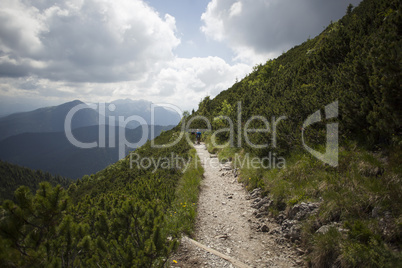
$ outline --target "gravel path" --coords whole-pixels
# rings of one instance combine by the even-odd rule
[[[235,259],[251,267],[302,267],[303,263],[300,256],[295,248],[283,239],[277,224],[265,217],[257,219],[253,213],[257,210],[251,207],[253,201],[245,189],[234,176],[229,163],[220,164],[215,156],[211,156],[206,149],[205,144],[195,146],[205,171],[200,193],[198,205],[198,212],[194,239],[200,243]],[[201,248],[196,246],[187,239],[183,239],[179,251],[172,257],[171,267],[236,267],[235,265]],[[173,263],[173,259],[178,262]]]

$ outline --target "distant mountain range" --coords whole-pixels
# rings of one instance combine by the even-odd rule
[[[80,101],[77,100],[57,106],[41,108],[33,111],[13,114],[0,118],[0,140],[4,139],[8,137],[27,132],[31,132],[35,133],[40,132],[56,132],[64,130],[64,121],[69,111],[74,107],[84,103]],[[92,109],[82,109],[76,113],[72,121],[72,128],[76,128],[94,125],[98,124],[99,118],[98,112]]]
[[[42,108],[29,112],[17,113],[0,118],[0,159],[12,163],[38,170],[48,171],[52,174],[75,179],[83,176],[92,174],[119,160],[119,156],[125,156],[129,150],[135,150],[135,148],[126,148],[120,149],[125,140],[119,140],[119,134],[124,133],[128,143],[137,143],[142,138],[142,129],[139,122],[135,120],[129,122],[123,127],[118,118],[125,120],[132,116],[139,116],[147,124],[148,134],[144,142],[139,143],[137,147],[141,145],[147,140],[152,138],[150,128],[154,127],[155,136],[159,135],[161,131],[170,129],[180,121],[180,115],[173,111],[157,106],[154,111],[154,122],[151,122],[151,102],[141,100],[137,101],[126,99],[103,104],[85,104],[78,100],[62,104],[58,106]],[[72,134],[77,141],[86,143],[93,142],[100,142],[99,137],[101,132],[105,141],[105,146],[97,146],[87,149],[77,147],[68,140],[63,126],[68,113],[75,107],[79,107],[73,115],[71,122]],[[109,131],[114,128],[114,137],[109,138]],[[151,127],[151,123],[156,124]],[[110,140],[114,141],[109,144]]]
[[[11,163],[38,170],[48,171],[53,174],[75,179],[95,173],[103,169],[109,165],[119,160],[119,133],[125,132],[125,136],[127,141],[134,144],[140,141],[142,134],[141,126],[134,129],[115,127],[114,148],[109,145],[109,127],[105,126],[106,130],[105,135],[106,145],[103,149],[98,147],[87,149],[78,148],[69,142],[64,132],[34,133],[23,133],[0,141],[0,159]],[[90,126],[73,130],[73,134],[76,140],[87,143],[97,141],[98,143],[99,130],[99,126]],[[174,126],[154,126],[156,136],[160,134],[162,130],[169,130]],[[124,148],[124,157],[130,151],[136,150],[134,148]],[[148,135],[147,139],[152,138],[149,125]],[[141,142],[137,147],[141,146],[145,142]]]
[[[173,111],[162,107],[155,107],[154,112],[154,122],[151,122],[151,108],[152,102],[141,100],[137,100],[123,99],[104,104],[105,109],[102,111],[103,105],[96,104],[93,106],[97,109],[91,109],[90,106],[78,100],[51,107],[47,107],[28,112],[15,113],[4,117],[0,117],[0,140],[16,135],[27,132],[31,133],[54,132],[59,132],[64,131],[64,123],[68,113],[75,107],[82,105],[80,110],[73,114],[71,125],[72,129],[96,125],[100,122],[104,124],[109,123],[110,117],[118,126],[119,117],[127,118],[134,115],[139,116],[144,119],[147,124],[159,125],[162,126],[177,125],[181,119],[180,115]],[[140,123],[136,121],[130,121],[126,127],[133,128],[139,127]]]
[[[111,117],[117,121],[119,120],[119,116],[123,116],[124,120],[133,115],[139,116],[145,120],[149,125],[158,125],[163,126],[176,125],[181,121],[181,116],[172,110],[157,106],[152,104],[152,102],[141,100],[120,99],[109,103],[105,103],[106,119],[108,123],[109,117]],[[136,121],[132,121],[128,123],[127,127],[134,128],[140,125],[140,123]],[[151,120],[152,109],[154,109],[154,121]],[[114,111],[108,110],[115,107]]]

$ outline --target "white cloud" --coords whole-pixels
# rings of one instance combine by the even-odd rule
[[[238,64],[231,66],[222,59],[218,57],[208,57],[206,58],[194,58],[188,59],[178,58],[174,61],[171,62],[157,74],[156,80],[157,82],[151,87],[156,88],[160,88],[159,84],[170,85],[177,95],[182,97],[186,95],[186,99],[193,99],[194,95],[197,100],[208,95],[215,96],[220,92],[230,87],[235,82],[236,78],[243,78],[250,70],[250,66],[243,64]]]
[[[221,58],[229,54],[213,46],[214,51],[203,50],[202,43],[195,43],[203,38],[194,34],[191,40],[184,39],[183,43],[201,55],[219,55],[207,57],[178,58],[174,53],[181,49],[179,36],[185,37],[177,27],[175,17],[169,14],[160,14],[144,0],[68,0],[64,1],[42,0],[35,1],[21,0],[1,0],[0,5],[0,115],[12,110],[12,105],[52,105],[76,99],[88,102],[107,101],[122,98],[141,99],[174,104],[186,110],[196,108],[200,100],[208,95],[214,97],[251,71],[251,66],[277,56],[291,47],[319,33],[331,21],[343,16],[349,1],[356,5],[360,0],[211,0],[201,18],[201,32],[208,38],[225,44],[233,51],[235,64],[229,64]]]
[[[207,37],[210,37],[218,41],[223,41],[225,37],[224,28],[224,24],[223,15],[220,8],[218,7],[219,2],[213,0],[208,4],[207,11],[201,15],[201,20],[206,24],[201,27],[201,31],[205,33]]]
[[[89,82],[107,82],[136,79],[152,68],[157,62],[170,60],[174,58],[172,50],[179,45],[180,41],[176,36],[175,18],[167,14],[162,19],[156,11],[140,0],[121,0],[117,1],[109,0],[96,0],[60,2],[56,3],[52,1],[33,1],[30,6],[21,0],[5,0],[0,3],[0,33],[0,52],[3,56],[0,62],[0,74],[12,65],[15,69],[15,76],[23,76],[29,73],[38,75],[53,80]],[[15,61],[10,62],[9,57]]]
[[[298,44],[304,42],[309,36],[313,37],[318,34],[329,24],[331,20],[335,21],[343,16],[349,3],[356,5],[362,0],[297,0],[211,0],[201,18],[203,22],[201,30],[206,36],[215,40],[226,43],[233,51],[236,55],[233,59],[253,65],[257,63],[262,63],[271,58],[277,57],[283,52]]]
[[[205,58],[192,58],[188,59],[180,58],[175,58],[170,61],[157,64],[153,70],[149,72],[140,79],[129,81],[123,81],[111,83],[85,82],[87,83],[76,82],[54,81],[34,76],[16,79],[10,78],[0,78],[0,94],[4,100],[8,101],[13,97],[17,99],[28,98],[35,100],[39,98],[46,99],[52,103],[57,99],[63,99],[67,100],[78,99],[88,102],[105,101],[122,98],[141,99],[146,99],[158,103],[168,103],[176,105],[184,110],[190,110],[197,107],[200,100],[208,95],[214,97],[222,91],[232,86],[237,79],[241,79],[251,71],[249,65],[239,63],[231,66],[222,59],[218,57],[207,57]],[[4,104],[0,99],[0,105]]]
[[[231,17],[235,16],[240,15],[240,14],[242,10],[242,2],[240,1],[233,3],[230,9],[230,12],[229,17]]]
[[[29,7],[18,1],[12,0],[3,0],[0,4],[0,48],[4,54],[16,50],[23,56],[34,56],[43,49],[43,46],[38,35],[46,29],[42,22],[42,17],[39,11],[34,7]]]
[[[190,58],[178,58],[173,51],[180,45],[180,40],[177,36],[176,18],[169,14],[161,15],[142,0],[75,0],[54,2],[47,0],[29,2],[24,0],[5,0],[0,3],[0,20],[7,23],[0,23],[0,105],[9,107],[13,98],[15,103],[32,102],[55,104],[76,99],[88,102],[107,101],[122,98],[143,99],[174,104],[188,110],[196,108],[200,100],[207,95],[214,96],[231,86],[237,79],[241,79],[251,70],[250,66],[240,63],[231,66],[220,57]],[[241,14],[241,2],[233,5],[232,15]]]

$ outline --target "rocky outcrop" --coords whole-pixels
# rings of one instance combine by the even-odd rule
[[[307,218],[311,215],[318,213],[320,203],[316,202],[302,202],[290,208],[287,213],[282,212],[275,217],[275,222],[280,225],[280,228],[271,229],[265,224],[264,224],[262,219],[270,214],[269,209],[273,204],[273,200],[266,196],[264,197],[261,196],[262,191],[259,187],[250,192],[247,198],[253,200],[251,207],[256,210],[253,213],[255,218],[260,220],[255,226],[255,230],[262,232],[268,232],[271,234],[279,234],[285,238],[293,242],[300,241],[301,237],[301,221]],[[320,232],[325,232],[331,227],[318,226]]]

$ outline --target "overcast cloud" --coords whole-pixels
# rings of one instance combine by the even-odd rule
[[[62,80],[78,82],[111,82],[140,79],[155,67],[153,66],[161,61],[168,61],[174,59],[172,51],[181,42],[175,35],[175,18],[167,14],[162,18],[153,10],[141,1],[122,0],[116,1],[61,1],[55,5],[53,1],[28,1],[31,5],[24,4],[22,0],[4,0],[1,2],[0,21],[1,50],[3,55],[0,64],[0,73],[4,73],[14,64],[13,76],[24,76],[28,73],[52,80],[58,81]]]
[[[251,71],[254,65],[275,57],[297,44],[320,33],[331,21],[342,17],[350,1],[356,6],[360,1],[352,0],[216,0],[209,1],[197,0],[197,7],[205,2],[203,9],[185,18],[186,29],[177,29],[177,20],[183,19],[159,10],[159,0],[123,0],[77,0],[61,1],[39,0],[1,0],[0,8],[0,114],[18,110],[15,106],[30,103],[32,107],[48,104],[58,104],[75,99],[91,102],[108,101],[119,98],[146,99],[155,102],[167,102],[180,106],[183,110],[197,107],[198,102],[207,95],[215,96]],[[181,59],[178,55],[183,48],[188,56],[189,45],[198,42],[193,56]],[[226,54],[216,55],[215,47],[224,46],[231,51],[231,58]],[[172,5],[177,5],[177,9],[183,8],[179,1],[172,1]],[[200,53],[212,55],[199,57]]]
[[[321,32],[331,21],[335,21],[342,17],[346,12],[346,8],[350,3],[357,5],[361,0],[248,0],[212,0],[208,5],[206,12],[202,14],[202,20],[204,24],[201,28],[202,32],[214,40],[224,42],[235,52],[235,59],[251,64],[264,62],[269,58],[277,57],[278,56],[292,47],[305,41],[308,37],[312,38]]]

